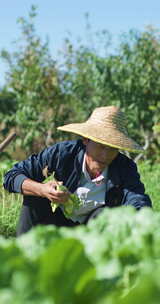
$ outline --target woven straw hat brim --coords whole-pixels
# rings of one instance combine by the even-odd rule
[[[75,123],[62,126],[61,126],[56,129],[63,131],[70,132],[92,140],[95,142],[99,143],[116,148],[120,150],[125,150],[125,151],[137,153],[144,152],[143,148],[125,134],[117,129],[118,128],[109,127],[107,128],[102,124],[98,126],[94,123],[88,122],[84,122],[86,123]]]

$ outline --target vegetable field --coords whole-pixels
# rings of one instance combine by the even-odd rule
[[[160,285],[159,281],[160,271],[160,218],[159,193],[160,165],[151,166],[148,162],[139,164],[139,169],[148,194],[150,195],[153,203],[153,210],[146,208],[138,212],[131,208],[127,207],[123,207],[111,209],[107,209],[95,219],[91,221],[88,226],[79,226],[71,229],[67,228],[57,228],[52,226],[44,227],[37,227],[23,236],[15,239],[15,228],[21,204],[21,199],[20,195],[10,194],[3,190],[2,183],[2,178],[4,171],[8,170],[12,163],[1,163],[1,186],[0,231],[1,235],[0,240],[0,256],[1,260],[0,279],[0,304],[79,304],[83,303],[98,304],[138,304],[144,302],[147,304],[159,304],[160,294]]]
[[[2,304],[27,304],[31,303],[36,304],[79,304],[83,303],[110,304],[128,304],[145,302],[145,304],[159,304],[160,294],[160,284],[159,280],[160,268],[160,231],[159,226],[160,218],[160,214],[146,208],[137,213],[133,209],[121,207],[114,210],[107,209],[96,219],[91,222],[88,227],[80,226],[73,229],[46,227],[39,227],[20,237],[16,240],[5,240],[1,237],[0,244],[1,270],[0,271],[0,298]]]

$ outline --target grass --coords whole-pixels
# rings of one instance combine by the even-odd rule
[[[4,164],[3,162],[3,166],[4,167],[0,166],[0,178],[1,182],[0,189],[0,198],[1,202],[0,209],[0,235],[2,235],[6,237],[6,238],[15,236],[16,227],[22,201],[22,196],[17,194],[13,194],[13,193],[10,194],[6,191],[4,189],[2,185],[3,181],[3,175],[7,168],[7,170],[12,166],[9,164]],[[138,168],[141,175],[141,179],[145,186],[146,192],[150,197],[152,201],[154,211],[160,211],[159,187],[160,175],[160,164],[156,164],[152,166],[151,166],[149,162],[143,162],[139,164],[138,163]]]
[[[8,237],[12,237],[15,236],[16,227],[21,205],[22,198],[20,195],[14,194],[10,194],[2,188],[2,185],[0,188],[0,198],[1,202],[0,213],[0,235],[2,235],[8,238]]]
[[[12,193],[8,193],[3,187],[3,179],[4,173],[10,169],[16,161],[12,161],[8,160],[6,161],[1,161],[0,166],[0,200],[1,204],[0,205],[0,235],[2,235],[6,237],[7,238],[15,236],[16,232],[16,227],[21,205],[22,203],[22,199],[21,195],[16,194]]]
[[[138,168],[141,175],[141,179],[145,186],[146,192],[150,197],[152,201],[153,205],[153,209],[156,211],[160,211],[160,184],[159,186],[160,180],[160,164],[155,164],[151,166],[152,165],[148,162],[143,162],[138,165]]]

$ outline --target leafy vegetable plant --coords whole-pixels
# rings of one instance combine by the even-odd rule
[[[77,208],[78,209],[83,204],[82,202],[76,194],[72,193],[71,192],[68,201],[64,204],[63,205],[63,212],[64,214],[67,218],[71,216]],[[62,184],[62,183],[57,181],[54,175],[55,175],[55,172],[52,172],[54,173],[45,179],[45,183],[49,181],[54,181],[56,184],[56,189],[59,191],[64,191],[68,192],[68,191],[67,187]],[[52,211],[55,212],[56,208],[60,205],[53,201],[51,204],[52,206]]]

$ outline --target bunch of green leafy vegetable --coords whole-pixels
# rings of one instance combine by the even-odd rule
[[[160,212],[153,212],[150,208],[145,208],[137,213],[133,208],[125,207],[110,209],[106,208],[96,219],[91,220],[87,226],[83,225],[71,228],[49,226],[45,227],[41,226],[35,228],[15,240],[13,239],[7,240],[0,238],[0,256],[1,260],[0,277],[0,298],[2,304],[22,304],[37,304],[62,304],[66,303],[75,304],[87,303],[94,304],[128,304],[144,302],[147,304],[159,304],[160,292],[160,285],[159,281],[160,271],[160,227],[159,229],[160,216]]]
[[[63,205],[63,212],[64,214],[67,218],[73,215],[74,211],[79,208],[79,207],[83,205],[83,203],[77,195],[73,193],[70,193],[68,201],[64,204]],[[54,173],[45,179],[45,183],[49,181],[54,181],[56,183],[56,187],[57,191],[64,191],[68,192],[68,191],[67,187],[62,184],[62,183],[57,181],[54,175],[55,175],[55,172],[52,172]],[[54,212],[59,205],[59,203],[52,201],[51,205],[52,207],[52,211]]]

